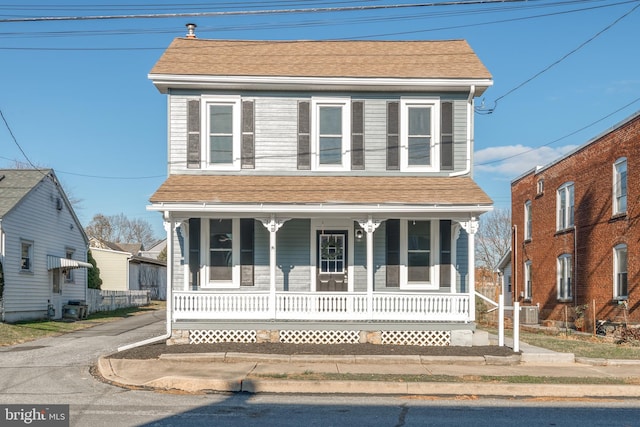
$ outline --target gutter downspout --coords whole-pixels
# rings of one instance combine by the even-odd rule
[[[467,99],[467,145],[466,166],[463,171],[451,173],[449,176],[453,177],[456,176],[468,175],[471,171],[471,161],[472,147],[474,139],[474,129],[473,131],[474,123],[474,109],[475,85],[471,85],[470,88],[469,95]]]
[[[172,334],[172,278],[174,254],[173,251],[173,239],[174,223],[170,218],[169,213],[165,211],[164,216],[164,226],[167,233],[167,270],[166,313],[166,333],[160,336],[151,338],[145,340],[122,346],[117,348],[117,352],[118,352],[166,340],[170,338]]]

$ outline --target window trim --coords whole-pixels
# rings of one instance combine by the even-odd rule
[[[523,299],[527,301],[531,301],[532,297],[532,262],[533,261],[529,260],[524,262],[524,280]]]
[[[75,280],[73,270],[75,269],[68,268],[70,269],[63,270],[63,281],[68,284],[75,283]],[[68,259],[73,259],[73,256],[75,252],[75,249],[67,247],[65,250],[65,258]]]
[[[21,247],[20,255],[21,259],[19,272],[24,273],[33,273],[34,269],[33,267],[34,259],[34,242],[30,240],[24,239],[20,239],[20,249]],[[28,245],[28,256],[29,264],[28,268],[23,268],[23,264],[24,258],[22,254],[24,245]]]
[[[401,98],[400,103],[400,139],[399,143],[400,153],[400,170],[407,172],[440,172],[440,148],[441,102],[440,98]],[[430,107],[431,111],[431,135],[430,158],[430,165],[426,166],[409,165],[408,146],[409,117],[408,110],[414,106]]]
[[[572,288],[573,284],[573,265],[572,254],[564,253],[557,257],[556,269],[557,301],[571,301],[573,298]],[[564,272],[567,275],[563,275]]]
[[[327,171],[347,171],[351,169],[351,97],[312,97],[311,102],[311,158],[312,170]],[[342,127],[342,138],[341,145],[342,149],[341,164],[324,165],[320,164],[320,126],[319,122],[320,114],[320,108],[325,106],[336,107],[341,107]]]
[[[573,182],[567,182],[560,186],[557,191],[556,204],[556,230],[559,231],[570,229],[575,225],[575,188]],[[565,208],[561,211],[562,200],[566,202]]]
[[[200,260],[202,265],[200,269],[200,276],[202,279],[200,283],[200,288],[205,289],[240,289],[240,218],[202,218],[200,229]],[[232,220],[232,276],[231,280],[210,280],[210,258],[210,249],[210,220],[227,219]]]
[[[628,200],[628,177],[627,173],[628,163],[626,157],[621,157],[614,162],[613,167],[612,200],[612,207],[613,215],[621,215],[626,213],[628,208],[627,204]],[[621,188],[618,184],[622,181],[620,178],[621,175],[618,168],[624,164],[625,174],[625,195],[619,194],[619,188],[621,194]],[[624,199],[624,209],[619,208],[619,201]]]
[[[618,275],[622,273],[619,269],[619,255],[622,250],[627,254],[626,264],[626,272],[628,275],[628,248],[626,244],[617,244],[613,249],[613,300],[624,300],[628,299],[629,290],[628,287],[628,278],[627,281],[627,290],[626,295],[621,295],[619,291]]]
[[[201,108],[201,124],[203,131],[201,134],[202,141],[201,146],[201,158],[203,161],[203,170],[228,170],[239,171],[241,168],[241,147],[242,133],[241,112],[242,105],[240,96],[217,96],[203,95],[201,99],[204,108]],[[210,130],[209,126],[210,122],[209,107],[213,105],[228,105],[232,106],[232,144],[233,150],[231,163],[211,163],[211,157],[210,140],[209,136]]]
[[[418,219],[400,219],[400,290],[438,290],[440,281],[439,279],[440,263],[439,227],[440,221],[436,219],[426,220],[422,218]],[[408,221],[413,221],[430,222],[430,249],[429,247],[430,257],[429,274],[430,280],[427,282],[408,282],[408,257],[409,253],[408,246]]]
[[[532,218],[531,211],[532,205],[531,200],[527,200],[524,204],[524,241],[528,241],[532,239]]]

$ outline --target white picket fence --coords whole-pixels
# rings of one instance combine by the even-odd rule
[[[107,290],[87,289],[87,296],[88,314],[103,311],[110,311],[123,308],[144,306],[150,304],[151,296],[149,290],[141,290],[119,291]]]

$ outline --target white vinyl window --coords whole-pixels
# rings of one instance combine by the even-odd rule
[[[524,234],[524,239],[527,240],[531,240],[532,236],[532,228],[531,201],[529,200],[525,202],[524,207],[524,223],[525,227]]]
[[[33,272],[33,242],[24,240],[21,240],[21,266],[20,271],[25,272]]]
[[[70,283],[74,282],[74,278],[73,269],[69,268],[63,270],[64,282],[66,283]],[[75,251],[72,249],[66,249],[65,254],[65,258],[68,259],[73,259],[73,256]]]
[[[206,168],[216,170],[240,170],[241,129],[240,97],[203,97],[204,108],[202,110],[204,127],[205,131],[202,158],[206,160]]]
[[[349,98],[313,98],[312,103],[312,129],[313,141],[312,148],[314,169],[335,171],[346,170],[350,169],[350,118],[351,102]]]
[[[571,182],[562,185],[558,190],[557,195],[557,230],[563,230],[572,227],[574,224],[574,186]]]
[[[401,288],[410,289],[438,289],[439,269],[435,267],[439,261],[436,256],[439,252],[438,238],[439,230],[438,231],[439,221],[405,220],[400,223],[401,245],[403,249],[401,253]]]
[[[208,287],[212,288],[219,287],[234,288],[239,287],[240,272],[238,264],[239,254],[239,219],[209,219],[211,220],[202,222],[201,238],[202,252],[205,257],[204,276],[202,287]]]
[[[438,171],[440,167],[440,103],[438,99],[401,99],[401,106],[400,146],[401,160],[401,169],[407,171],[419,171],[423,172]]]
[[[532,262],[527,260],[524,264],[524,300],[532,300]]]
[[[614,189],[613,200],[613,214],[619,214],[627,212],[627,158],[622,158],[617,160],[614,164],[613,189]]]
[[[628,297],[627,274],[627,246],[624,244],[619,244],[614,249],[614,276],[613,280],[614,286],[614,299],[625,299]]]
[[[557,258],[557,299],[563,301],[570,300],[572,297],[572,258],[571,254],[563,254]]]

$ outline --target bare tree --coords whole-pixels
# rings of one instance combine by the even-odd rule
[[[492,271],[495,269],[502,256],[511,248],[511,214],[509,209],[495,209],[495,210],[481,216],[479,228],[476,237],[476,266]]]
[[[154,235],[152,227],[147,221],[139,219],[130,220],[122,213],[116,215],[108,216],[101,214],[96,214],[90,223],[85,227],[85,231],[90,237],[94,237],[101,240],[118,243],[142,243],[145,248],[150,247],[154,242],[158,240]]]

